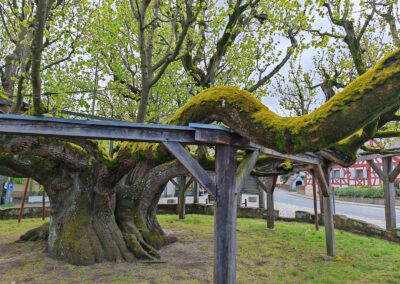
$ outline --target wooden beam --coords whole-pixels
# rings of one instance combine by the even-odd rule
[[[185,185],[185,189],[186,191],[189,187],[194,181],[194,179],[192,175],[189,180]]]
[[[178,178],[179,191],[178,200],[178,211],[179,219],[185,219],[186,200],[185,196],[186,188],[185,178],[186,177],[182,176]]]
[[[119,121],[97,121],[40,117],[25,116],[17,115],[0,115],[0,133],[36,136],[48,136],[64,138],[93,139],[157,142],[170,141],[186,143],[199,144],[195,140],[195,129],[184,126],[177,126],[154,124],[144,124]]]
[[[179,189],[179,185],[174,179],[170,179],[170,181],[175,187]]]
[[[230,144],[231,140],[231,134],[223,131],[219,131],[208,129],[199,129],[195,131],[195,140],[201,142],[208,144],[214,144],[218,143],[219,144],[223,144],[227,145]]]
[[[266,208],[265,201],[266,201],[265,198],[266,193],[264,193],[264,190],[259,186],[258,185],[259,193],[259,208]],[[258,181],[258,178],[257,179]]]
[[[278,176],[275,176],[273,180],[271,188],[267,191],[267,227],[270,229],[274,229],[275,212],[274,209],[274,196],[273,196]]]
[[[177,159],[192,175],[211,195],[216,196],[216,185],[214,181],[195,159],[190,155],[180,143],[176,142],[163,142],[164,145]]]
[[[199,190],[197,181],[194,181],[193,194],[194,197],[193,202],[194,204],[198,204],[199,202]]]
[[[322,167],[320,164],[314,166],[314,173],[316,180],[317,178],[318,183],[323,195],[325,196],[329,196],[330,195],[329,182],[329,176],[330,175],[326,176]]]
[[[383,171],[375,164],[373,160],[367,160],[368,163],[378,176],[384,181],[389,177],[383,172],[385,171]]]
[[[42,136],[65,138],[109,140],[134,141],[161,142],[175,142],[191,144],[226,145],[231,145],[240,148],[252,150],[260,150],[260,152],[281,160],[288,160],[299,163],[316,165],[320,163],[319,159],[310,155],[296,155],[284,154],[262,146],[252,142],[234,132],[228,128],[216,125],[198,124],[190,124],[192,127],[184,126],[180,126],[156,124],[146,124],[134,123],[123,121],[99,121],[27,116],[4,114],[0,114],[0,133],[15,135]]]
[[[332,195],[327,195],[329,196],[322,196],[324,209],[324,214],[323,212],[324,219],[325,235],[326,243],[327,255],[330,257],[335,257],[336,255],[336,244],[334,230],[333,214],[332,205]]]
[[[325,189],[328,194],[322,194],[323,216],[325,230],[325,234],[327,254],[328,257],[336,257],[336,244],[334,230],[333,212],[332,205],[332,195],[330,194],[331,190],[331,184],[329,176],[329,167],[323,167],[319,165],[318,169],[319,173],[318,172],[319,178],[315,170],[313,171],[320,183],[325,184],[326,188]]]
[[[274,229],[275,212],[274,211],[274,202],[273,195],[277,180],[278,176],[276,175],[277,176],[272,176],[268,177],[269,181],[268,186],[264,184],[258,179],[257,178],[258,183],[263,189],[267,194],[267,227],[270,229]]]
[[[313,171],[310,171],[310,173],[312,177],[312,182],[313,194],[313,198],[314,216],[314,222],[316,230],[318,231],[319,229],[318,215],[317,198],[316,184],[315,177]]]
[[[214,283],[219,284],[232,283],[236,283],[236,230],[237,204],[236,169],[236,151],[232,146],[218,145],[216,148],[216,179],[217,189],[214,219]]]
[[[250,154],[246,155],[242,161],[237,169],[236,174],[236,184],[238,195],[238,205],[240,208],[241,198],[241,192],[246,180],[247,180],[256,163],[258,159],[259,154],[259,150],[255,150]]]
[[[259,149],[261,153],[263,153],[271,157],[272,157],[283,160],[289,160],[295,162],[309,164],[317,165],[321,163],[320,159],[313,157],[305,155],[298,155],[284,154],[274,150],[265,147],[258,144],[251,142],[247,142],[247,146],[252,148],[255,149]],[[244,146],[243,144],[240,145]]]
[[[383,181],[385,210],[386,230],[391,230],[396,228],[396,197],[395,192],[394,183],[389,181],[389,177]],[[393,162],[392,157],[382,157],[383,168],[383,172],[387,178],[392,171],[392,164]]]
[[[400,163],[398,163],[396,167],[394,167],[396,168],[392,170],[389,176],[389,182],[394,182],[399,174],[400,174]]]

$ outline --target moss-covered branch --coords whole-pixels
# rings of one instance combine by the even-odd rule
[[[347,164],[353,159],[358,148],[366,141],[372,138],[379,126],[380,120],[391,120],[395,112],[400,106],[400,50],[397,50],[384,58],[373,68],[355,80],[321,107],[309,114],[299,117],[282,117],[271,111],[250,93],[234,87],[216,87],[205,90],[194,97],[180,109],[168,120],[168,124],[181,125],[186,125],[192,122],[210,123],[216,121],[224,123],[243,136],[259,144],[284,153],[317,152],[321,150],[331,148],[335,151],[349,157]],[[162,161],[168,154],[163,147],[148,143],[125,143],[121,148],[118,156],[119,162],[128,158],[134,161],[145,159]]]
[[[383,58],[375,67],[359,77],[342,91],[321,107],[309,114],[301,117],[281,117],[271,111],[259,101],[251,93],[232,87],[216,87],[204,91],[192,99],[179,110],[170,120],[170,124],[185,125],[191,122],[203,122],[220,121],[226,124],[240,134],[264,146],[286,153],[298,153],[308,151],[317,151],[328,148],[377,120],[384,113],[400,105],[400,49]]]

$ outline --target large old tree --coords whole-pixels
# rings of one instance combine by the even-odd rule
[[[0,174],[31,177],[43,185],[51,201],[51,220],[49,226],[27,233],[24,238],[36,238],[39,231],[48,236],[48,251],[52,256],[65,259],[72,264],[91,264],[97,262],[157,258],[157,249],[172,240],[165,235],[156,219],[156,206],[165,184],[171,178],[188,173],[160,144],[142,143],[123,143],[114,158],[110,158],[95,141],[73,140],[64,140],[52,138],[0,135]],[[169,124],[186,125],[190,122],[209,123],[215,121],[222,122],[253,142],[286,153],[318,152],[332,160],[346,164],[353,162],[358,148],[375,134],[378,129],[393,118],[400,105],[400,49],[381,60],[375,67],[358,78],[320,108],[305,116],[290,118],[278,116],[262,104],[249,92],[230,87],[217,87],[206,90],[194,97],[168,120]]]

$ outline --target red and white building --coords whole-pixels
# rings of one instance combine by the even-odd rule
[[[370,154],[368,155],[364,155],[357,159],[356,163],[351,166],[347,168],[342,167],[338,165],[333,165],[330,175],[331,181],[333,188],[339,188],[357,186],[361,186],[382,187],[383,182],[373,169],[367,161],[371,160],[382,170],[382,156],[375,154]],[[305,181],[306,187],[312,187],[312,178],[308,171],[305,175]],[[392,158],[393,168],[395,168],[400,162],[400,156],[393,156]],[[394,141],[394,146],[396,149],[400,145],[400,141]],[[369,141],[370,146],[376,146],[374,140]],[[398,186],[400,181],[399,177],[394,184]]]
[[[356,163],[346,169],[338,165],[334,165],[330,174],[331,178],[332,185],[334,188],[338,188],[356,186],[364,186],[379,187],[382,185],[382,181],[380,178],[371,167],[367,161],[368,160],[373,160],[376,165],[382,169],[382,159],[377,155],[370,155],[359,158]],[[305,175],[305,180],[306,186],[312,186],[312,178],[308,171]],[[393,167],[396,167],[400,162],[400,156],[393,156]],[[399,182],[397,179],[397,184]]]

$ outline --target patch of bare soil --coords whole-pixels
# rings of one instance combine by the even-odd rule
[[[8,238],[0,238],[0,283],[125,283],[212,283],[212,249],[211,238],[201,239],[197,236],[193,236],[192,232],[181,229],[167,230],[166,234],[172,234],[178,237],[178,241],[165,247],[160,250],[161,261],[157,263],[136,262],[132,263],[103,263],[90,266],[75,266],[67,264],[63,261],[50,258],[45,251],[46,244],[42,242],[16,243]]]

